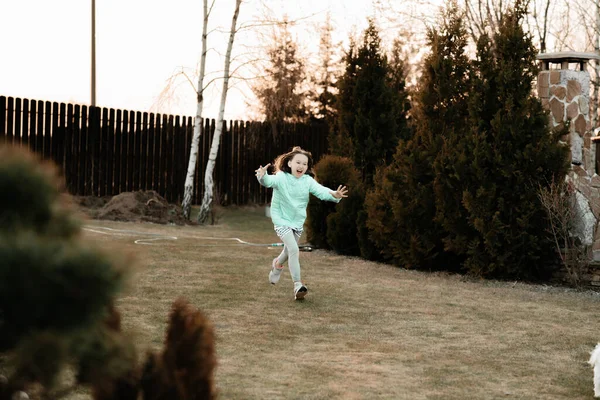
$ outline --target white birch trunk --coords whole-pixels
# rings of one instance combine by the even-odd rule
[[[214,134],[212,140],[210,153],[206,168],[204,180],[204,189],[203,198],[197,220],[199,223],[204,224],[208,219],[210,213],[213,196],[213,173],[219,147],[220,137],[222,132],[225,106],[228,88],[231,52],[233,45],[239,11],[242,0],[236,0],[235,10],[232,19],[229,41],[225,57],[223,86],[222,91],[219,112]]]
[[[184,187],[184,195],[182,205],[184,218],[190,220],[191,204],[193,194],[194,182],[194,175],[196,167],[199,143],[202,127],[203,95],[204,88],[203,83],[205,71],[207,48],[207,33],[208,15],[207,0],[203,0],[203,21],[201,59],[197,90],[197,109],[194,126],[189,163]]]

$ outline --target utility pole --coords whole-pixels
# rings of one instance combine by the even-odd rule
[[[95,0],[91,0],[91,62],[91,106],[96,106],[96,56],[95,33]]]

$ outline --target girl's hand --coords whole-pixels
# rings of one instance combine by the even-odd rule
[[[268,168],[271,164],[270,163],[263,167],[262,168],[262,164],[257,170],[255,170],[256,177],[260,180],[266,173]]]
[[[348,189],[344,186],[340,185],[337,190],[338,191],[333,192],[332,190],[331,194],[336,198],[339,199],[348,197],[347,192],[348,194]]]

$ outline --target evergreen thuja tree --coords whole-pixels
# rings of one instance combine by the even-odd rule
[[[81,240],[79,223],[64,201],[53,166],[41,163],[28,153],[14,148],[0,147],[0,351],[8,362],[3,366],[10,372],[7,387],[0,391],[9,394],[16,390],[25,389],[29,383],[36,382],[42,384],[45,396],[56,397],[52,391],[57,386],[60,373],[68,366],[90,365],[89,360],[95,359],[92,376],[115,376],[132,367],[136,352],[126,337],[111,335],[104,322],[117,295],[123,287],[127,272],[121,267],[127,261],[109,257]]]
[[[355,121],[355,111],[356,107],[355,100],[353,96],[358,67],[356,54],[357,50],[355,41],[351,37],[349,48],[344,56],[344,72],[337,82],[338,93],[334,101],[335,111],[334,123],[331,125],[328,137],[329,147],[329,151],[333,155],[352,158],[354,152],[353,149],[351,137]]]
[[[537,195],[539,187],[545,187],[556,178],[566,175],[568,148],[559,142],[560,132],[551,133],[547,115],[538,99],[532,94],[532,83],[537,74],[536,51],[530,37],[523,31],[522,24],[526,11],[522,3],[517,2],[516,6],[503,17],[497,32],[491,38],[485,34],[479,39],[476,69],[469,108],[471,129],[466,136],[461,151],[468,156],[471,167],[465,175],[462,200],[468,221],[473,230],[471,236],[464,236],[460,241],[467,244],[465,265],[471,273],[487,277],[540,279],[547,277],[554,253],[548,237],[542,233],[546,229],[547,217]]]
[[[407,69],[406,56],[401,39],[396,39],[393,43],[388,65],[388,84],[392,91],[397,96],[394,96],[395,104],[395,111],[393,112],[396,117],[396,127],[399,140],[407,140],[411,138],[413,134],[409,118],[411,108],[411,104],[409,98],[409,92],[406,87]]]
[[[17,392],[33,388],[45,399],[61,399],[80,386],[89,386],[94,400],[213,399],[215,394],[212,375],[215,362],[212,327],[199,311],[194,310],[181,299],[175,302],[163,358],[165,362],[155,368],[141,371],[137,363],[137,350],[128,336],[121,332],[120,316],[114,305],[125,284],[133,260],[114,251],[110,256],[94,247],[81,236],[80,222],[67,203],[53,165],[42,162],[25,150],[0,146],[0,369],[5,376],[0,381],[0,400],[14,399]],[[65,383],[65,370],[74,373],[74,378]],[[167,397],[171,393],[177,393],[176,397]]]
[[[437,142],[433,164],[433,186],[435,202],[435,220],[443,229],[443,244],[446,252],[462,257],[467,245],[457,237],[465,230],[471,231],[463,212],[461,187],[465,178],[465,172],[471,165],[470,155],[461,149],[465,132],[469,130],[468,119],[468,102],[472,71],[471,62],[465,53],[468,38],[463,14],[459,10],[456,3],[452,2],[448,4],[447,18],[443,22],[447,32],[452,32],[452,41],[445,35],[443,42],[448,54],[453,54],[452,60],[447,57],[437,58],[433,64],[438,71],[446,71],[440,74],[448,77],[449,79],[435,81],[433,86],[427,86],[425,93],[444,93],[438,98],[431,99],[445,106],[438,109],[435,102],[429,103],[429,108],[424,109],[424,121],[434,121],[433,116],[439,112],[438,124],[431,127],[434,135],[438,136],[441,140]]]
[[[467,74],[470,63],[464,54],[465,39],[462,18],[456,4],[450,4],[442,17],[439,29],[431,29],[428,33],[429,54],[425,57],[413,108],[414,136],[406,141],[401,141],[396,150],[393,162],[387,167],[380,170],[375,180],[375,188],[367,195],[366,204],[368,215],[367,225],[371,236],[385,256],[400,266],[425,269],[457,269],[456,260],[445,251],[443,241],[445,232],[436,219],[436,200],[434,190],[435,171],[434,164],[447,138],[457,134],[463,123],[462,119],[466,113]]]
[[[368,187],[372,185],[374,175],[377,167],[388,164],[391,160],[400,137],[397,112],[403,111],[398,109],[399,97],[403,94],[395,91],[390,84],[390,72],[387,57],[381,48],[381,40],[373,20],[369,19],[369,24],[363,35],[363,41],[357,52],[357,57],[355,61],[358,66],[353,94],[353,99],[355,106],[354,124],[350,132],[350,136],[353,144],[353,162],[361,174],[362,179]]]

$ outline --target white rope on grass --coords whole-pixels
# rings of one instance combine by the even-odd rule
[[[155,241],[168,240],[178,240],[177,236],[170,236],[156,233],[135,231],[131,230],[117,229],[99,226],[88,225],[83,227],[83,229],[90,232],[108,235],[129,237],[134,236],[151,236],[151,238],[146,238],[138,239],[134,241],[135,244],[148,245],[154,244]],[[284,243],[271,243],[265,244],[248,242],[236,237],[222,238],[224,237],[207,237],[191,235],[185,235],[178,238],[184,238],[203,240],[234,241],[240,244],[252,246],[267,247],[283,247]],[[195,246],[208,247],[213,247],[228,246],[231,244],[211,244],[209,245],[197,245]],[[304,251],[312,251],[312,247],[308,245],[300,245],[299,248]]]
[[[149,236],[157,236],[153,238],[148,238],[138,239],[133,242],[136,244],[142,244],[146,245],[151,244],[150,242],[161,240],[178,240],[177,236],[169,236],[158,234],[143,232],[128,230],[122,230],[99,226],[86,226],[82,228],[87,231],[102,234],[114,236],[123,236],[127,237],[144,235]],[[109,231],[111,232],[104,232]]]

